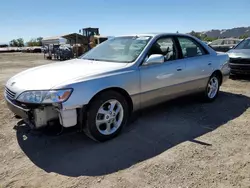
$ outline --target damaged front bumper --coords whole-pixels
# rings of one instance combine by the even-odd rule
[[[21,117],[31,128],[36,129],[47,126],[51,121],[59,119],[60,123],[63,127],[71,127],[77,125],[77,109],[70,109],[64,110],[59,106],[61,105],[52,105],[54,104],[48,105],[39,105],[23,104],[14,100],[9,99],[6,95],[5,98],[8,108],[16,115]]]

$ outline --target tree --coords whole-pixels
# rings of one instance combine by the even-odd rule
[[[206,37],[202,40],[209,42],[213,41],[219,38],[213,37],[207,37],[209,36]]]
[[[198,38],[203,41],[208,41],[209,42],[217,39],[219,38],[214,37],[210,37],[205,34],[206,33],[201,33],[193,31],[189,33],[191,35],[197,38]]]
[[[249,37],[249,35],[245,34],[242,35],[238,38],[242,39],[245,39]]]
[[[41,37],[39,37],[35,39],[31,39],[31,40],[27,42],[27,46],[42,46],[42,39],[44,38]]]
[[[10,41],[10,46],[13,47],[23,47],[24,46],[24,42],[22,38],[17,38],[19,39],[14,39]]]
[[[22,38],[19,38],[17,39],[18,47],[24,47],[24,40]]]
[[[201,39],[201,34],[197,32],[193,31],[191,31],[190,34],[191,35],[197,38]]]
[[[17,47],[18,45],[17,41],[18,40],[14,39],[10,41],[10,46],[13,47]]]
[[[38,46],[42,46],[42,39],[44,38],[41,37],[39,37],[37,38]]]
[[[35,39],[31,39],[27,42],[27,46],[32,47],[32,46],[36,46],[36,42]]]

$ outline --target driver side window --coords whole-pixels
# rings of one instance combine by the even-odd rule
[[[171,37],[164,37],[159,39],[153,44],[148,53],[148,57],[153,54],[160,54],[164,56],[166,62],[167,61],[176,60],[177,58],[177,49],[173,40]]]

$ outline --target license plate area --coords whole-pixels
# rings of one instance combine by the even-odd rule
[[[17,106],[10,104],[12,103],[7,102],[7,105],[10,110],[16,115],[20,116],[21,118],[25,120],[29,119],[29,117],[28,112],[20,108],[16,107]]]

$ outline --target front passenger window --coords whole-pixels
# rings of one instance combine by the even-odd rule
[[[153,54],[160,54],[164,56],[165,57],[165,61],[168,61],[177,59],[176,47],[171,37],[164,37],[159,39],[154,43],[149,51],[148,56],[152,55]]]

